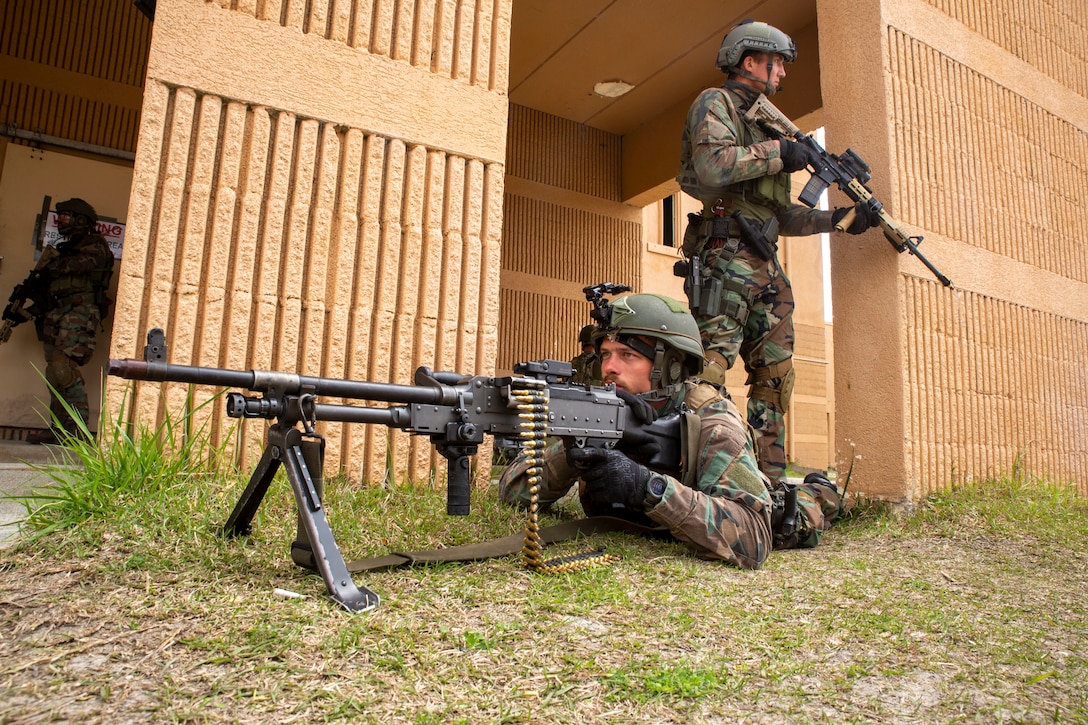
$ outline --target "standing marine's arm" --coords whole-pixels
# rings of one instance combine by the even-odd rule
[[[714,93],[707,91],[697,99],[690,112],[686,140],[690,147],[690,166],[700,185],[705,188],[723,188],[746,180],[779,173],[783,167],[778,141],[774,139],[762,141],[745,146],[741,144],[742,132],[732,120],[724,93],[715,89]]]
[[[794,204],[777,213],[779,224],[779,234],[785,236],[807,236],[815,234],[831,233],[834,229],[833,211],[828,211],[810,208],[800,204]]]

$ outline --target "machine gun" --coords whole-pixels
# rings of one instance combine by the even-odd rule
[[[828,153],[812,136],[803,133],[762,94],[743,116],[747,122],[757,124],[775,136],[791,138],[813,151],[820,161],[811,171],[811,177],[798,197],[800,201],[810,207],[815,207],[822,192],[834,182],[851,201],[866,204],[877,216],[885,237],[900,254],[906,251],[918,258],[945,287],[952,287],[952,282],[917,249],[924,237],[908,235],[875,198],[867,184],[871,177],[871,167],[851,148],[840,156]],[[850,226],[857,214],[852,208],[835,226],[841,231]]]
[[[7,342],[10,338],[14,327],[35,318],[42,311],[36,308],[41,306],[46,296],[49,281],[44,274],[44,268],[57,253],[54,246],[45,246],[37,262],[24,281],[15,286],[3,311],[0,326],[0,344]]]
[[[299,526],[291,557],[298,566],[320,572],[330,597],[350,611],[367,611],[381,602],[373,591],[355,584],[330,527],[322,500],[324,438],[314,431],[316,421],[379,424],[426,436],[447,461],[447,514],[460,516],[470,514],[470,460],[488,433],[514,448],[525,431],[559,437],[567,446],[618,447],[654,470],[677,471],[680,465],[680,417],[674,416],[638,424],[613,385],[600,387],[570,384],[571,363],[546,360],[517,364],[514,377],[466,376],[419,367],[413,386],[304,376],[285,372],[235,370],[169,364],[166,360],[165,334],[160,327],[149,331],[143,359],[109,359],[107,374],[128,379],[185,383],[245,389],[259,395],[227,394],[226,415],[236,418],[263,418],[272,421],[267,433],[265,451],[222,530],[227,537],[247,535],[263,498],[278,468],[283,466],[295,496]],[[321,397],[392,403],[388,408],[318,402]],[[534,403],[525,406],[527,395]]]

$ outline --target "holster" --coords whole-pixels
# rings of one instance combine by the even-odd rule
[[[799,522],[797,500],[797,486],[783,482],[772,491],[772,523],[773,549],[791,548],[795,545],[798,539]]]
[[[735,220],[738,231],[743,242],[751,247],[762,260],[769,261],[774,257],[777,249],[776,244],[778,237],[779,224],[776,217],[770,217],[761,225],[741,215],[739,210],[733,213],[731,218]]]
[[[743,327],[747,322],[751,300],[751,292],[743,283],[725,277],[725,270],[735,253],[737,247],[735,243],[731,251],[727,247],[725,253],[719,256],[713,266],[709,269],[704,265],[702,257],[697,255],[687,260],[679,260],[674,265],[674,276],[684,277],[684,290],[692,314],[698,319],[712,318],[723,315],[735,320]],[[741,301],[725,300],[724,293],[731,291],[740,296]],[[736,243],[737,239],[730,239],[725,241]]]

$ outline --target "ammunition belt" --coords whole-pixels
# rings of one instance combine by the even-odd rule
[[[549,574],[560,573],[618,561],[619,557],[604,553],[603,547],[569,556],[544,559],[538,519],[540,486],[543,480],[544,464],[543,450],[546,444],[548,409],[547,392],[541,387],[532,386],[532,382],[527,381],[531,387],[511,388],[511,397],[515,402],[522,421],[519,432],[528,467],[526,474],[530,489],[529,511],[522,554],[525,565],[534,572]]]

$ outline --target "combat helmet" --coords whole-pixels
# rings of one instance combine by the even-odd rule
[[[608,327],[596,333],[598,341],[607,334],[654,362],[651,377],[651,389],[658,394],[651,396],[658,399],[669,396],[676,391],[685,379],[701,372],[706,361],[697,324],[685,304],[663,295],[643,293],[621,296],[612,302]],[[642,338],[655,340],[653,347]]]
[[[63,227],[59,227],[58,230],[62,236],[68,236],[77,231],[88,231],[94,229],[98,219],[95,209],[87,202],[80,198],[73,198],[56,204],[56,210],[58,214],[64,212],[71,214],[71,221]]]
[[[594,344],[593,337],[593,333],[597,330],[597,326],[593,324],[587,324],[581,328],[578,338],[579,346],[583,347]]]
[[[786,62],[793,62],[797,55],[796,46],[790,36],[771,25],[749,19],[745,19],[726,34],[722,42],[717,58],[717,65],[723,72],[732,73],[757,80],[739,68],[740,64],[746,52],[757,52],[781,55]],[[776,89],[767,81],[766,95],[773,95]],[[770,62],[767,73],[770,74]]]

